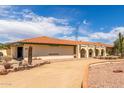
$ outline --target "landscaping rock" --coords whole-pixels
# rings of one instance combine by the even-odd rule
[[[5,69],[4,65],[0,65],[0,69]]]
[[[21,70],[25,70],[25,67],[23,66],[19,66],[18,68],[19,72]]]
[[[7,69],[8,74],[10,72],[14,72],[13,68],[11,69]]]
[[[28,66],[28,62],[25,60],[22,61],[22,66]]]
[[[3,64],[5,69],[10,69],[11,68],[11,64],[9,63],[5,63]]]
[[[17,64],[12,64],[13,69],[15,67],[19,67],[19,65]]]
[[[51,62],[50,61],[46,61],[45,64],[50,64]]]
[[[31,65],[26,66],[29,68],[33,68],[35,66]]]
[[[15,72],[25,70],[29,70],[35,67],[38,67],[45,64],[50,64],[50,61],[38,60],[33,61],[33,62],[30,66],[26,60],[22,60],[24,61],[18,61],[15,63],[13,63],[3,62],[3,65],[0,65],[0,74],[3,74],[1,75],[6,74],[10,72]]]
[[[4,75],[8,74],[7,70],[5,69],[4,65],[0,65],[0,75]]]
[[[8,74],[7,70],[5,69],[0,69],[0,75],[4,75]]]
[[[14,72],[19,71],[18,67],[14,67],[13,70]]]
[[[3,59],[4,60],[7,62],[11,61],[13,59],[9,56],[4,56]]]

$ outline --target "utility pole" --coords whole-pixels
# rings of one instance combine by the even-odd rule
[[[75,40],[78,41],[78,30],[77,28],[75,35]]]
[[[77,25],[77,29],[75,33],[75,40],[78,41],[78,37],[79,33],[78,30],[79,32],[79,28],[82,22],[82,21]]]

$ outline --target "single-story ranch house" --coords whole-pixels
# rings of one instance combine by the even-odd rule
[[[79,41],[67,40],[59,39],[43,36],[41,37],[40,37],[28,39],[23,40],[11,43],[11,54],[12,58],[17,58],[15,59],[21,58],[25,59],[28,58],[29,54],[31,54],[33,58],[51,59],[58,59],[75,58],[86,58],[98,56],[106,56],[107,54],[107,49],[113,48],[112,47],[111,45],[95,42],[89,42]],[[32,52],[29,52],[30,51]]]

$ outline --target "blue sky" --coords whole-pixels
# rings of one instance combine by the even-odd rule
[[[69,6],[71,5],[65,6],[50,6],[36,5],[34,6],[0,6],[0,42],[4,43],[6,42],[10,42],[22,39],[40,36],[47,36],[65,39],[71,39],[75,40],[75,33],[78,32],[78,40],[86,41],[101,42],[113,44],[111,43],[116,39],[119,32],[123,33],[124,35],[124,6],[94,6],[96,5],[90,6],[83,5],[79,6]]]

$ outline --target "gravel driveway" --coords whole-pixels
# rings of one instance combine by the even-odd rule
[[[95,65],[90,67],[89,70],[89,76],[88,83],[89,87],[94,88],[124,88],[124,67],[124,62],[120,62],[122,63],[111,63],[99,65]],[[114,70],[119,70],[123,71],[123,72],[117,73],[113,72],[113,70],[116,71]]]

